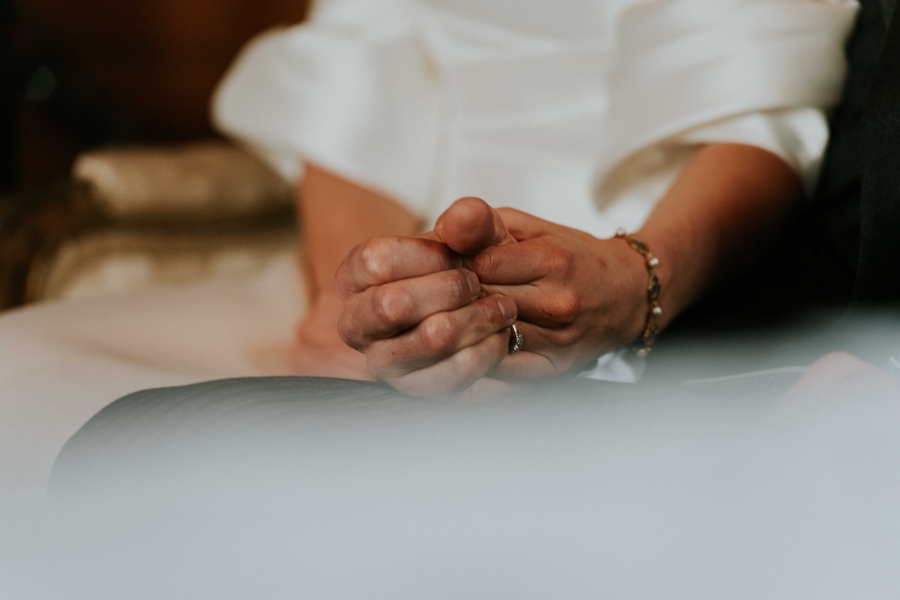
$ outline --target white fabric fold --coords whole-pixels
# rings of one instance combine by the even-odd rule
[[[793,169],[801,178],[807,193],[811,193],[816,181],[829,134],[827,121],[822,111],[812,108],[795,108],[751,113],[718,121],[689,130],[675,138],[674,143],[694,145],[725,142],[752,145],[766,150],[778,156]]]
[[[858,7],[854,0],[623,0],[616,2],[566,0],[560,4],[462,0],[319,0],[315,14],[307,24],[267,33],[250,44],[223,81],[214,101],[214,118],[221,129],[255,147],[289,179],[297,179],[302,161],[310,161],[395,198],[429,221],[459,196],[474,195],[606,238],[620,226],[636,230],[700,144],[717,141],[759,146],[781,157],[811,187],[827,140],[824,111],[837,101],[845,68],[843,44]]]
[[[308,24],[266,32],[248,45],[222,82],[212,106],[217,127],[255,148],[289,180],[299,178],[302,161],[310,161],[397,198],[421,215],[433,218],[457,196],[473,194],[605,237],[619,226],[637,229],[698,144],[717,141],[753,144],[774,152],[809,178],[825,145],[823,110],[835,103],[844,71],[843,44],[855,11],[855,2],[814,0],[319,0]],[[305,308],[290,255],[250,280],[208,283],[129,298],[50,304],[0,316],[0,478],[29,494],[40,490],[59,447],[94,413],[119,396],[144,388],[213,378],[287,371],[292,327]],[[610,353],[587,375],[628,382],[640,376],[640,362],[623,353]],[[596,181],[619,183],[613,199],[597,205]],[[620,9],[628,9],[618,29]]]
[[[658,0],[637,4],[624,12],[619,26],[617,60],[610,82],[610,106],[604,126],[604,146],[597,172],[601,190],[617,189],[608,182],[619,166],[638,153],[664,141],[679,143],[674,138],[710,124],[709,137],[697,131],[680,142],[731,141],[758,145],[784,158],[808,183],[813,177],[826,142],[824,118],[808,114],[834,105],[839,98],[846,67],[844,44],[858,9],[856,1],[776,0]],[[615,201],[613,193],[601,194],[601,203]],[[800,109],[797,114],[785,114],[785,110]],[[727,119],[736,119],[732,125],[722,122]]]
[[[854,0],[566,0],[556,3],[504,0],[322,0],[308,24],[270,33],[252,42],[224,80],[214,103],[215,120],[223,130],[258,148],[287,178],[298,177],[301,160],[313,161],[345,177],[393,196],[429,222],[459,197],[473,195],[605,238],[620,227],[636,231],[700,145],[717,141],[758,146],[782,158],[811,188],[828,138],[824,111],[837,102],[846,67],[843,46],[858,7]],[[602,358],[592,376],[621,378],[635,369]]]
[[[97,412],[120,397],[139,390],[233,377],[291,374],[290,355],[297,316],[305,310],[307,291],[297,269],[295,253],[289,251],[275,255],[258,273],[232,278],[212,279],[181,287],[163,287],[126,296],[42,303],[0,314],[0,487],[8,496],[41,497],[54,461],[63,444]]]
[[[405,8],[400,2],[324,2],[309,24],[267,32],[250,43],[228,73],[214,96],[212,111],[217,128],[259,150],[289,181],[299,177],[302,161],[310,161],[350,179],[394,197],[421,213],[430,194],[436,164],[439,121],[436,78]]]

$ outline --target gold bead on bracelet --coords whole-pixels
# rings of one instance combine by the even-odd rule
[[[662,316],[662,309],[659,305],[659,297],[661,289],[659,279],[656,272],[660,260],[651,253],[647,245],[628,234],[623,228],[619,228],[616,233],[616,237],[624,239],[632,249],[639,253],[644,257],[649,274],[647,289],[648,300],[650,305],[646,324],[640,339],[632,345],[632,349],[640,356],[645,356],[650,352],[658,334],[657,317]]]

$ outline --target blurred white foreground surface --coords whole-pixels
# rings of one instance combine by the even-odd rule
[[[130,412],[84,431],[65,450],[54,474],[54,503],[7,506],[0,514],[0,597],[88,599],[397,598],[858,599],[893,598],[900,593],[900,406],[892,397],[840,397],[795,407],[736,397],[683,399],[667,393],[638,399],[613,386],[606,394],[565,393],[465,405],[404,399],[383,394],[372,401],[342,394],[303,400],[292,379],[271,379],[261,383],[223,382],[188,389],[175,404],[146,395]]]
[[[188,287],[161,288],[126,297],[40,304],[0,315],[0,492],[33,497],[43,496],[52,464],[64,443],[100,409],[122,396],[141,389],[183,384],[223,377],[288,374],[294,328],[306,302],[293,253],[283,253],[259,273],[249,277],[208,281]]]

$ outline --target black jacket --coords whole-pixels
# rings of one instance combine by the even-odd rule
[[[862,7],[847,47],[849,68],[841,102],[833,112],[830,124],[831,136],[815,192],[778,244],[750,270],[735,281],[725,284],[681,317],[675,328],[693,328],[702,324],[728,328],[737,324],[769,325],[788,320],[813,308],[825,307],[842,311],[848,307],[889,304],[900,308],[900,18],[894,19],[888,32],[888,16],[897,0],[862,0]]]

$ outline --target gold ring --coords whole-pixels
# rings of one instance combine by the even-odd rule
[[[510,354],[514,354],[522,350],[524,343],[524,339],[514,322],[510,327],[511,331],[508,353]]]

